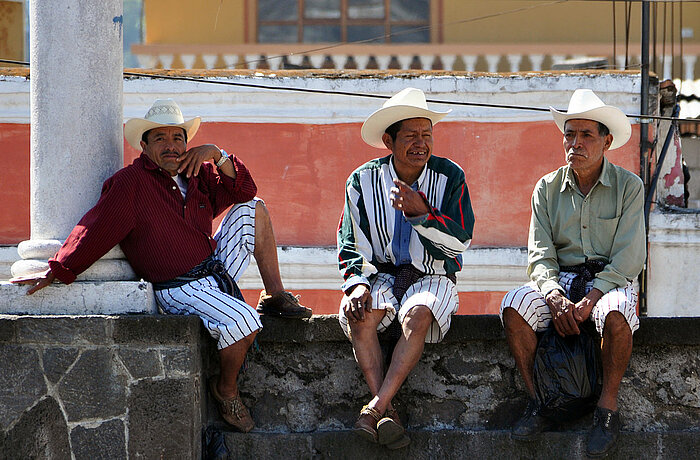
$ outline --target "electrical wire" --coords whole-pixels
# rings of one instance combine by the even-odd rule
[[[275,91],[287,91],[316,94],[383,99],[388,99],[392,96],[382,94],[360,93],[348,91],[330,90],[284,86],[271,86],[253,83],[237,82],[197,77],[152,74],[140,72],[123,71],[123,76],[134,77],[194,82],[198,83],[215,84]],[[458,106],[466,106],[490,108],[514,110],[548,112],[550,108],[520,105],[487,103],[433,99],[425,99],[429,103]],[[651,115],[626,114],[627,117],[635,119],[643,119],[693,122],[698,123],[700,119],[690,119]],[[0,59],[0,62],[28,66],[29,62],[4,59]]]

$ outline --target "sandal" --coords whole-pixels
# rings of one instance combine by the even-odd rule
[[[360,416],[354,425],[353,431],[361,437],[370,442],[377,443],[377,423],[382,417],[378,411],[372,407],[365,405],[360,412]]]
[[[222,418],[229,424],[233,426],[242,432],[246,433],[252,430],[254,426],[254,422],[248,410],[242,401],[239,393],[234,397],[225,400],[219,393],[217,388],[217,384],[219,376],[213,376],[209,382],[209,388],[211,393],[215,400],[218,411]]]
[[[405,430],[395,409],[388,409],[385,414],[385,415],[377,424],[378,442],[390,449],[393,450],[405,447],[410,443],[410,438],[405,434]]]

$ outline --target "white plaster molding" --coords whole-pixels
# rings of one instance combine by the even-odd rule
[[[463,269],[457,276],[459,292],[489,291],[507,291],[525,283],[528,281],[525,271],[526,265],[526,250],[517,248],[494,248],[492,249],[470,249],[463,254]],[[279,247],[278,254],[281,275],[286,287],[293,290],[307,290],[311,289],[338,290],[343,281],[337,267],[336,248],[325,248]],[[257,290],[263,287],[254,259],[250,266],[238,282],[240,288]]]
[[[697,56],[693,55],[686,55],[682,57],[683,61],[684,73],[684,80],[694,80],[694,72],[695,64],[697,60]]]
[[[564,78],[560,75],[523,74],[506,77],[461,75],[439,76],[425,75],[408,79],[398,77],[324,78],[252,75],[248,74],[211,78],[231,82],[253,83],[271,87],[292,87],[389,95],[394,94],[409,84],[426,91],[429,99],[527,105],[539,107],[553,106],[565,110],[572,91],[581,87],[592,88],[606,103],[620,107],[624,112],[633,115],[639,113],[638,97],[641,81],[638,76],[615,74],[590,74],[573,72]],[[156,98],[175,97],[185,116],[202,116],[204,122],[283,123],[333,124],[338,123],[362,123],[382,102],[374,99],[327,94],[307,94],[298,92],[237,87],[185,81],[176,81],[141,78],[124,79],[124,120],[142,116]],[[0,123],[30,123],[29,95],[29,79],[16,77],[0,77]],[[508,122],[551,121],[551,116],[546,112],[493,109],[484,107],[450,106],[453,110],[445,122]],[[299,59],[303,56],[292,56],[290,60]],[[359,68],[365,64],[358,59]]]
[[[326,57],[322,54],[311,54],[308,56],[311,63],[314,68],[319,69],[321,68],[325,58]]]

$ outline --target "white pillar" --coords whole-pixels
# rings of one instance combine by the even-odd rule
[[[449,54],[444,54],[440,56],[443,64],[443,70],[445,70],[449,71],[453,70],[455,61],[456,61],[457,55]]]
[[[13,277],[42,271],[48,266],[46,260],[55,253],[84,213],[98,202],[103,182],[123,166],[123,126],[122,103],[123,67],[122,44],[122,0],[103,0],[97,3],[90,0],[64,0],[60,3],[30,0],[31,63],[30,108],[31,112],[30,163],[30,240],[20,243],[18,250],[21,259],[12,266]],[[73,285],[71,289],[49,288],[31,297],[44,311],[48,308],[62,309],[62,299],[87,290],[97,297],[96,303],[104,302],[106,311],[122,303],[125,312],[132,307],[129,300],[100,295],[100,288]],[[93,271],[81,279],[116,280],[134,279],[134,273],[117,248],[93,267]],[[153,309],[145,304],[135,309],[142,311]],[[80,302],[88,310],[87,300],[84,296]],[[32,311],[27,307],[22,307],[24,311]]]
[[[693,81],[694,79],[694,72],[695,64],[697,60],[697,56],[693,55],[687,55],[682,57],[683,61],[684,71],[683,79]]]
[[[465,63],[465,70],[471,72],[475,71],[475,67],[478,57],[479,56],[473,55],[462,55],[463,62]]]

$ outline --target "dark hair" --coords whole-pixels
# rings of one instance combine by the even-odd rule
[[[143,132],[141,140],[146,144],[148,144],[148,138],[147,140],[148,134],[151,130],[145,130],[147,131]],[[187,131],[183,128],[182,127],[185,139],[185,143],[187,143],[188,139],[187,138]]]
[[[396,141],[397,134],[400,130],[403,122],[406,120],[401,120],[394,123],[385,129],[385,133],[390,135],[392,139],[392,141]],[[427,118],[426,119],[430,120],[432,127],[432,120],[431,120]],[[423,117],[415,117],[418,118],[425,118]]]
[[[610,132],[607,126],[600,122],[598,122],[598,129],[599,135],[603,137],[604,137],[611,133]]]
[[[392,139],[392,141],[396,141],[396,139],[398,131],[400,131],[403,120],[400,120],[387,127],[385,131],[386,134],[389,134]]]

